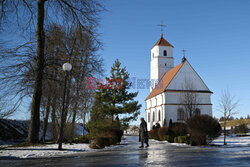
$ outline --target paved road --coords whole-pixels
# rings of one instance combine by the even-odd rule
[[[38,167],[42,166],[45,167],[49,166],[58,167],[78,167],[85,166],[89,167],[96,166],[106,166],[108,167],[113,166],[120,167],[127,166],[131,167],[135,166],[147,166],[172,167],[195,166],[203,167],[220,166],[238,166],[250,167],[250,147],[234,147],[230,148],[212,147],[194,147],[182,145],[175,145],[164,142],[160,142],[150,141],[150,148],[146,149],[138,149],[139,144],[137,137],[126,137],[127,144],[118,148],[120,149],[109,151],[103,151],[92,153],[82,153],[71,157],[44,159],[14,160],[0,160],[0,167],[9,166],[13,166]]]

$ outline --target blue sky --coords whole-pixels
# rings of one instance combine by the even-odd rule
[[[117,57],[127,69],[132,77],[139,79],[150,79],[150,50],[160,37],[160,29],[157,25],[162,23],[166,25],[164,29],[164,36],[174,47],[175,66],[180,63],[182,56],[182,49],[186,48],[186,57],[214,94],[212,95],[213,111],[213,116],[220,117],[222,114],[216,110],[219,98],[223,90],[227,89],[240,100],[239,113],[237,117],[245,116],[250,113],[250,92],[249,88],[250,78],[250,68],[249,64],[250,60],[250,0],[155,0],[105,0],[105,5],[108,11],[102,14],[101,18],[100,37],[103,43],[103,49],[100,53],[104,59],[106,74],[109,75],[110,67]],[[142,106],[141,111],[141,117],[145,117],[145,99],[149,93],[149,89],[132,89],[132,91],[140,91],[137,99]],[[29,114],[27,114],[28,106],[24,106],[21,112],[17,113],[13,118],[22,119],[29,119]],[[132,122],[134,124],[139,122]]]
[[[164,36],[174,47],[175,66],[180,63],[182,56],[181,49],[186,48],[186,57],[214,94],[212,95],[213,111],[213,116],[220,117],[222,114],[216,110],[219,99],[223,90],[227,89],[240,100],[239,113],[236,117],[245,116],[250,113],[250,98],[249,93],[250,73],[250,9],[250,1],[246,0],[209,0],[205,1],[197,0],[156,0],[152,1],[146,0],[106,0],[106,7],[109,11],[102,15],[101,26],[100,31],[102,34],[101,38],[104,44],[104,49],[101,53],[105,61],[106,74],[117,57],[127,68],[131,77],[135,77],[141,79],[150,79],[150,49],[160,37],[160,28],[156,25],[161,23],[165,24],[164,32]],[[149,93],[149,89],[138,89],[139,93],[137,100],[142,104],[141,112],[141,116],[145,117],[145,104],[144,100]]]

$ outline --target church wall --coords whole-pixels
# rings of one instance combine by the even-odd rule
[[[164,103],[167,104],[172,103],[170,104],[174,103],[172,104],[177,104],[181,103],[181,96],[182,98],[185,94],[185,92],[165,92],[165,96],[166,96]],[[212,93],[196,93],[197,98],[199,103],[202,104],[211,104],[211,97]]]
[[[165,95],[166,97],[164,102],[166,107],[165,109],[166,115],[167,124],[169,124],[169,120],[172,119],[173,122],[178,122],[177,117],[177,110],[182,107],[181,102],[181,96],[185,95],[184,94],[183,92],[165,92]],[[211,97],[212,93],[196,93],[199,105],[197,105],[197,108],[199,108],[201,113],[202,114],[206,114],[212,116],[212,112]]]
[[[162,127],[162,124],[163,126],[165,116],[165,112],[164,105],[162,105],[164,102],[165,101],[164,94],[160,94],[150,99],[146,100],[146,118],[148,126],[148,129],[151,130],[153,125],[155,125],[158,121]],[[148,116],[148,112],[150,115],[150,121],[149,123]],[[155,118],[153,122],[153,114],[155,114]],[[159,117],[159,110],[160,112],[160,120]]]
[[[178,105],[165,105],[165,109],[166,117],[167,125],[169,125],[170,118],[171,120],[172,118],[172,122],[177,122],[177,115]]]
[[[197,107],[201,110],[201,114],[203,115],[207,114],[208,115],[213,116],[212,113],[212,105],[200,105]]]
[[[153,125],[155,125],[158,121],[162,127],[163,126],[165,117],[166,119],[167,125],[168,125],[171,118],[173,122],[178,122],[177,117],[177,111],[181,106],[182,108],[181,101],[181,97],[185,96],[184,95],[184,92],[165,92],[161,94],[154,97],[150,99],[146,100],[146,108],[147,106],[146,113],[146,118],[148,125],[148,129],[151,130]],[[211,97],[212,93],[196,93],[199,104],[202,104],[197,106],[200,110],[201,114],[207,114],[211,116],[212,116],[212,112]],[[161,118],[159,122],[159,117],[158,113],[160,110]],[[150,113],[150,123],[148,120],[148,113]],[[153,123],[153,112],[155,115],[155,120]]]
[[[181,107],[183,106],[179,103],[181,103],[180,98],[185,93],[175,92],[165,92],[152,98],[148,100],[146,100],[147,107],[146,112],[146,118],[148,125],[148,129],[151,130],[153,125],[155,125],[158,121],[162,127],[163,126],[165,117],[166,119],[167,126],[168,125],[171,118],[173,122],[178,122],[177,117],[177,110]],[[212,116],[211,94],[211,93],[197,93],[197,99],[199,99],[199,104],[202,104],[197,106],[200,110],[201,114],[206,114]],[[148,113],[150,113],[150,123],[148,120]],[[153,112],[155,115],[155,120],[153,123]],[[158,113],[160,110],[160,116],[161,118],[159,122],[159,117]]]
[[[171,118],[173,123],[176,122],[184,122],[182,121],[178,121],[177,118],[177,111],[180,106],[178,105],[165,105],[166,119],[168,126],[169,124],[169,122]],[[206,114],[212,116],[212,105],[198,105],[197,108],[199,108],[201,112],[201,116],[202,115]]]

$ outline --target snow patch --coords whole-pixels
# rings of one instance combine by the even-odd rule
[[[227,145],[224,146],[224,138],[225,137],[221,136],[220,137],[213,141],[211,144],[218,145],[226,147],[250,147],[250,136],[240,137],[226,137],[226,141]]]
[[[101,151],[99,150],[89,148],[89,144],[63,144],[63,150],[57,150],[58,148],[58,144],[51,144],[49,145],[36,146],[26,147],[9,147],[2,150],[0,150],[0,157],[4,157],[21,158],[39,158],[58,157],[67,155],[71,155],[79,153],[88,152]],[[118,150],[126,146],[127,142],[126,137],[123,137],[123,139],[120,144],[121,145],[116,145],[108,147],[106,147],[100,150]]]

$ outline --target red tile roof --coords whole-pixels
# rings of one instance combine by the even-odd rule
[[[164,92],[170,83],[178,72],[184,63],[186,61],[182,61],[181,63],[167,72],[166,72],[162,78],[159,82],[151,92],[147,98],[145,99],[147,100],[151,98]]]
[[[161,37],[156,43],[154,46],[169,46],[174,48],[175,47],[171,45],[168,41],[163,38],[163,36],[161,36]]]

